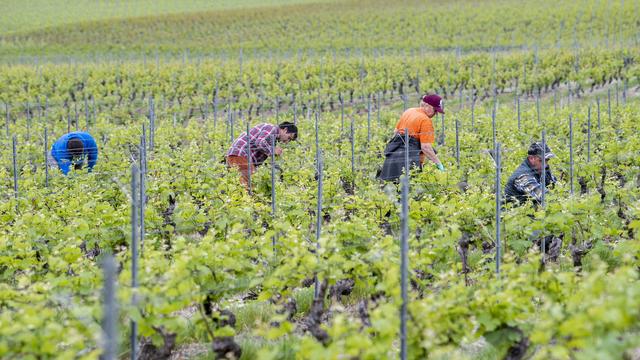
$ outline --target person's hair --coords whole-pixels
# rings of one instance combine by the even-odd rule
[[[84,151],[84,147],[83,143],[81,139],[73,138],[75,139],[70,139],[67,144],[67,149],[69,154],[73,157],[81,157]]]
[[[285,122],[281,123],[277,126],[281,129],[286,129],[287,133],[294,134],[293,139],[294,140],[296,140],[298,136],[298,129],[296,125],[290,122]]]

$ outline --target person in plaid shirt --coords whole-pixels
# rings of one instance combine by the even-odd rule
[[[276,126],[272,124],[264,123],[256,126],[249,130],[249,136],[244,132],[236,139],[235,139],[226,155],[226,161],[228,166],[237,168],[241,174],[241,182],[246,186],[248,185],[249,161],[248,153],[250,148],[251,160],[251,173],[254,173],[255,167],[262,164],[272,154],[272,143],[279,142],[285,143],[297,139],[298,131],[296,124],[288,122],[284,122]],[[282,149],[276,145],[273,149],[274,155],[282,155]]]

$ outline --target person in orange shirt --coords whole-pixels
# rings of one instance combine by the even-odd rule
[[[420,106],[415,108],[409,108],[403,113],[394,130],[394,135],[385,148],[385,160],[380,175],[381,180],[391,180],[396,181],[403,174],[405,165],[405,150],[404,135],[405,129],[408,129],[409,134],[409,157],[410,167],[417,167],[421,169],[426,157],[433,162],[439,170],[444,171],[444,167],[437,155],[432,145],[435,139],[434,129],[432,119],[437,112],[444,113],[442,97],[435,95],[424,95],[421,99]]]

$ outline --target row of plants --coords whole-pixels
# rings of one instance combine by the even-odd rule
[[[94,172],[77,171],[66,177],[52,170],[48,188],[44,186],[43,139],[38,135],[45,123],[33,123],[30,129],[22,116],[9,129],[19,138],[19,192],[14,199],[10,145],[0,148],[0,249],[0,356],[8,358],[96,358],[100,355],[101,277],[100,260],[107,253],[114,254],[118,262],[121,350],[126,352],[129,320],[137,320],[145,354],[160,354],[193,342],[211,342],[216,353],[265,358],[340,358],[381,358],[397,356],[400,301],[398,192],[394,186],[383,186],[375,177],[385,143],[402,107],[397,103],[368,125],[366,114],[354,114],[354,138],[350,137],[339,111],[320,113],[318,128],[323,161],[323,212],[316,214],[318,168],[315,160],[314,117],[298,119],[300,141],[286,145],[276,183],[276,214],[271,211],[271,172],[267,164],[253,176],[253,195],[249,195],[220,161],[230,141],[228,128],[213,125],[212,116],[175,123],[168,114],[159,113],[147,172],[145,234],[139,271],[138,306],[131,306],[130,192],[130,165],[137,159],[144,114],[123,116],[120,108],[103,108],[90,131],[99,140],[100,158]],[[502,144],[503,184],[525,155],[527,145],[546,129],[548,143],[558,156],[551,165],[560,182],[548,195],[546,208],[523,207],[504,210],[503,261],[501,276],[495,276],[495,211],[491,100],[477,105],[472,127],[470,109],[448,110],[446,119],[435,121],[437,132],[446,135],[438,150],[448,169],[443,173],[429,167],[411,176],[409,350],[410,358],[444,358],[453,352],[462,358],[479,356],[470,344],[485,341],[495,356],[517,358],[621,358],[638,348],[638,206],[639,166],[635,101],[615,106],[597,122],[594,102],[589,99],[543,114],[539,124],[535,104],[522,107],[520,129],[513,103],[505,102],[497,111],[497,138]],[[533,230],[565,239],[556,259],[540,265],[541,254],[530,238]],[[267,306],[275,310],[241,325],[234,321],[249,306]],[[570,194],[569,114],[573,118],[574,193]],[[317,276],[320,299],[303,305],[300,294],[311,286]],[[253,353],[239,345],[246,337],[265,340]],[[460,120],[460,165],[456,164],[454,119]],[[65,131],[65,121],[49,121],[52,136]],[[319,247],[316,243],[316,219],[323,218]],[[351,173],[351,140],[354,144],[355,171]],[[183,316],[185,309],[195,309],[192,317]],[[544,100],[543,108],[551,108],[551,99]]]

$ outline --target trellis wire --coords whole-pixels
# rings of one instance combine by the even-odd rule
[[[401,199],[402,203],[401,222],[401,292],[402,301],[400,313],[400,335],[401,341],[400,358],[403,360],[407,360],[407,317],[408,295],[408,239],[409,235],[408,224],[409,220],[408,197],[409,187],[408,172],[402,179],[402,188]],[[408,146],[405,156],[408,160]],[[407,137],[408,132],[405,132],[405,140]]]
[[[101,358],[105,360],[116,360],[117,356],[118,343],[117,328],[117,322],[118,316],[116,294],[116,282],[117,274],[116,265],[112,255],[107,253],[102,260],[102,268],[104,276],[103,284],[102,299],[104,308],[102,321],[103,351]]]

